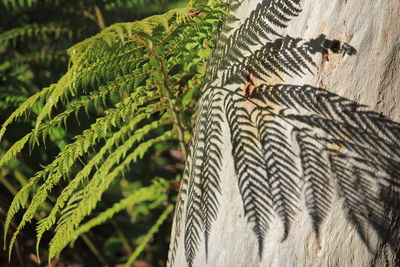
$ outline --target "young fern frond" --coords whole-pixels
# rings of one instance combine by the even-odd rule
[[[43,100],[44,104],[40,109],[33,129],[11,147],[0,161],[2,166],[21,152],[28,143],[31,150],[52,137],[52,131],[57,128],[66,129],[71,122],[79,120],[79,114],[83,109],[88,116],[97,118],[88,129],[82,129],[80,134],[75,134],[72,142],[61,149],[58,155],[41,170],[35,174],[14,198],[8,212],[5,224],[6,233],[13,218],[23,207],[28,206],[9,244],[10,253],[18,234],[28,222],[32,220],[40,205],[53,195],[56,187],[63,181],[64,188],[57,197],[48,215],[40,220],[37,226],[37,252],[44,233],[56,227],[49,249],[49,260],[60,253],[64,246],[91,227],[81,228],[81,222],[91,213],[113,181],[121,176],[131,164],[137,162],[158,143],[167,142],[175,147],[178,141],[184,149],[189,135],[188,130],[190,120],[185,120],[196,102],[195,93],[187,94],[187,90],[196,91],[200,86],[200,80],[204,74],[204,67],[213,41],[211,37],[223,15],[223,4],[218,4],[193,15],[190,8],[177,9],[136,22],[115,24],[105,29],[100,33],[69,48],[70,66],[66,73],[59,81],[26,100],[8,119],[0,130],[0,138],[4,135],[7,127]],[[98,223],[113,215],[124,206],[116,204],[118,208],[112,209],[99,219]],[[27,205],[28,195],[32,195],[31,201]],[[79,161],[83,164],[83,168],[79,169]]]

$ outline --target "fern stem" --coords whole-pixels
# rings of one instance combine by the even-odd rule
[[[92,241],[87,234],[82,234],[82,236],[81,236],[86,245],[87,245],[92,252],[98,259],[103,265],[104,266],[110,266],[107,261],[104,255],[101,253],[100,252]]]
[[[184,138],[185,134],[185,129],[179,117],[179,113],[172,102],[173,97],[170,86],[168,82],[168,77],[169,77],[168,73],[165,68],[163,60],[156,54],[154,48],[152,47],[148,47],[149,50],[151,54],[160,64],[160,70],[163,76],[163,84],[164,90],[168,99],[169,105],[169,109],[172,113],[174,120],[174,124],[176,127],[177,132],[178,136],[178,140],[180,145],[181,151],[183,154],[186,159],[187,151],[187,145]]]
[[[18,181],[21,185],[22,186],[23,186],[27,183],[27,179],[19,170],[15,170],[13,174],[14,174],[14,176]]]
[[[4,172],[6,171],[3,171],[0,175],[0,182],[14,197],[17,193],[17,189],[5,178]]]
[[[133,253],[133,248],[129,241],[129,240],[126,235],[121,229],[118,224],[118,223],[115,219],[111,219],[110,221],[113,226],[114,227],[117,234],[121,240],[124,246],[127,250],[128,253],[131,254]]]
[[[101,10],[98,5],[95,5],[94,8],[97,20],[97,22],[101,30],[105,28],[106,27],[103,15],[102,14]]]
[[[184,138],[184,128],[180,119],[179,120],[179,115],[177,111],[174,108],[173,104],[170,101],[170,107],[173,114],[174,119],[174,123],[176,127],[178,134],[178,138],[181,150],[184,156],[184,158],[186,158],[187,152],[187,145]]]

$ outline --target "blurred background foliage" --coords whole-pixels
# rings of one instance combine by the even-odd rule
[[[0,4],[0,124],[4,123],[18,107],[33,95],[62,78],[71,65],[67,49],[115,23],[135,21],[179,7],[188,6],[187,1],[175,0],[3,0]],[[184,144],[172,140],[155,144],[135,163],[128,166],[115,182],[110,185],[84,223],[89,229],[79,229],[81,235],[69,246],[65,247],[60,256],[52,260],[52,266],[113,266],[128,262],[134,266],[164,266],[167,256],[172,218],[172,209],[178,192],[180,175],[184,162]],[[75,119],[68,119],[63,126],[55,124],[38,145],[32,144],[28,147],[24,147],[17,157],[10,158],[0,170],[0,223],[5,226],[7,212],[17,192],[37,173],[50,163],[80,134],[104,114],[105,106],[113,106],[131,93],[127,88],[118,96],[109,96],[106,105],[98,104],[86,110],[87,114],[75,113]],[[179,82],[173,92],[173,104],[178,107],[180,120],[185,129],[184,143],[189,139],[198,92],[209,51],[212,47],[212,36],[208,36],[218,25],[218,15],[213,15],[207,24],[201,26],[206,30],[194,29],[202,34],[184,45],[188,51],[195,51],[196,57],[182,56],[181,60],[192,61],[197,64],[182,64],[167,74],[173,76],[185,69],[187,77]],[[60,182],[34,212],[32,222],[22,229],[15,241],[9,263],[7,251],[0,251],[1,266],[46,266],[48,262],[49,245],[55,227],[43,235],[38,253],[35,253],[36,237],[36,223],[49,215],[57,198],[73,175]],[[48,96],[40,99],[22,116],[7,128],[0,144],[0,159],[19,140],[36,127],[37,120],[48,100]],[[8,239],[15,232],[24,213],[19,211],[12,219],[7,230]],[[188,13],[194,17],[200,13],[195,10],[205,9],[204,1],[192,2],[194,9]],[[119,213],[104,214],[122,200],[127,202]],[[74,95],[57,105],[57,111],[67,108]],[[75,174],[88,162],[75,163]],[[207,18],[207,14],[193,23],[193,28]],[[95,83],[89,86],[93,92],[99,85]],[[89,178],[81,182],[83,189],[89,182]],[[98,221],[94,221],[100,213],[104,217]],[[164,30],[157,31],[157,26],[155,33],[164,34]],[[32,199],[34,192],[25,198]],[[76,98],[80,97],[83,93],[77,92]],[[90,228],[91,223],[98,226]],[[126,44],[123,39],[119,44]]]

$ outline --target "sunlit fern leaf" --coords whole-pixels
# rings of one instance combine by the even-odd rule
[[[0,166],[3,166],[21,152],[25,145],[29,140],[31,136],[31,134],[28,134],[13,144],[2,157],[0,161]]]
[[[114,133],[112,137],[107,139],[106,143],[100,150],[85,166],[75,177],[70,180],[68,185],[63,190],[59,196],[49,215],[38,223],[37,229],[37,249],[38,247],[43,233],[51,228],[55,223],[57,218],[56,216],[65,205],[65,203],[73,194],[76,195],[75,190],[80,184],[82,180],[89,177],[96,166],[102,166],[107,159],[111,159],[107,162],[113,162],[118,161],[115,157],[115,151],[112,155],[105,156],[116,148],[125,149],[121,152],[128,151],[135,142],[140,141],[147,132],[159,127],[163,124],[171,123],[172,122],[167,120],[161,121],[157,121],[147,125],[140,129],[135,131],[134,132],[136,125],[151,115],[151,111],[137,116],[126,125],[120,128],[120,130]],[[126,136],[131,136],[128,140],[119,145],[118,142]],[[154,112],[160,111],[155,108]]]
[[[167,131],[162,135],[142,143],[120,163],[107,175],[107,179],[104,179],[101,172],[106,172],[104,169],[99,172],[100,177],[91,179],[88,186],[84,190],[83,198],[79,200],[79,205],[73,206],[70,208],[73,210],[66,209],[69,213],[62,215],[57,225],[55,234],[51,240],[49,246],[49,259],[57,256],[66,245],[75,238],[74,232],[78,227],[83,218],[89,214],[95,207],[104,192],[110,185],[125,169],[130,163],[134,162],[143,156],[145,152],[155,144],[163,141],[170,140],[173,136],[172,132]],[[123,153],[120,150],[119,153]]]
[[[117,24],[107,28],[99,34],[72,47],[69,51],[71,58],[70,68],[58,83],[52,85],[26,101],[6,122],[0,132],[3,136],[7,126],[32,108],[38,100],[45,102],[37,118],[35,128],[12,148],[1,162],[4,164],[24,148],[24,144],[30,143],[32,148],[40,144],[39,139],[46,139],[55,127],[61,127],[83,110],[89,115],[94,113],[98,118],[90,127],[74,137],[73,142],[64,147],[57,157],[33,177],[29,181],[16,196],[10,208],[6,222],[6,230],[15,214],[26,204],[26,195],[31,192],[33,197],[10,243],[11,248],[19,232],[33,217],[39,206],[44,202],[55,187],[68,176],[67,184],[61,194],[56,200],[55,205],[48,216],[41,220],[37,228],[38,242],[44,233],[57,225],[55,229],[56,233],[50,244],[50,258],[60,253],[63,247],[75,237],[73,233],[100,200],[101,196],[115,179],[121,176],[130,164],[137,161],[158,142],[167,142],[181,138],[186,138],[187,133],[179,133],[178,121],[185,111],[179,107],[182,87],[185,87],[190,79],[200,79],[203,75],[200,67],[205,64],[208,47],[200,45],[195,49],[186,46],[188,40],[193,39],[200,43],[212,41],[211,33],[215,30],[223,13],[221,7],[216,6],[216,10],[206,7],[200,14],[190,15],[188,8],[178,9],[137,22]],[[86,165],[76,175],[72,170],[80,161]],[[175,68],[184,70],[177,74]],[[87,184],[81,183],[85,179],[89,179]]]
[[[27,221],[30,221],[33,217],[34,213],[42,202],[46,200],[48,194],[64,175],[68,174],[72,166],[78,158],[88,152],[89,148],[95,144],[106,135],[107,129],[112,127],[111,121],[118,117],[123,116],[126,109],[133,113],[136,108],[143,103],[135,103],[132,98],[130,103],[128,100],[125,105],[121,103],[117,108],[110,110],[106,116],[99,119],[92,126],[90,130],[84,131],[83,135],[77,137],[75,142],[66,147],[65,151],[61,152],[55,160],[42,171],[40,172],[25,186],[27,189],[37,183],[42,178],[47,178],[34,197],[28,209],[25,213],[21,222],[14,234],[13,239],[25,225]],[[18,205],[18,194],[11,203],[7,219],[11,220],[15,213],[10,211],[14,211],[16,205]]]
[[[71,55],[72,67],[60,80],[59,82],[51,87],[51,93],[46,100],[46,104],[36,120],[36,130],[45,118],[49,116],[53,108],[55,107],[62,97],[66,97],[70,94],[77,90],[77,86],[87,87],[87,85],[96,86],[101,83],[105,75],[110,75],[110,70],[113,75],[106,77],[109,79],[118,75],[119,71],[118,65],[112,65],[117,68],[108,67],[106,71],[92,69],[90,68],[100,66],[98,62],[94,62],[91,66],[87,66],[88,62],[85,62],[87,58],[97,58],[91,55],[92,50],[97,55],[104,55],[98,49],[107,45],[113,45],[108,40],[117,41],[117,44],[124,41],[126,35],[127,40],[131,40],[144,46],[148,49],[153,49],[149,39],[144,38],[139,34],[150,34],[153,28],[165,21],[161,15],[149,18],[142,22],[121,23],[110,26],[97,35],[78,44],[69,49],[69,54]],[[174,17],[180,17],[183,13],[188,11],[188,9],[179,9],[170,11],[165,15],[168,20]],[[91,76],[85,77],[85,72],[91,71]],[[142,69],[147,71],[151,68],[146,68],[143,64]],[[122,40],[115,39],[122,35]],[[119,56],[115,54],[111,60]],[[76,80],[82,80],[78,85]]]
[[[0,130],[0,140],[1,140],[8,126],[14,121],[26,113],[31,110],[31,109],[42,96],[46,94],[49,90],[49,88],[46,88],[41,91],[35,94],[30,97],[15,110],[7,119],[2,125],[1,129]]]
[[[166,199],[166,192],[169,186],[168,182],[162,179],[154,180],[150,186],[141,188],[134,192],[130,195],[122,199],[111,207],[104,211],[103,211],[95,217],[86,222],[79,227],[75,232],[75,236],[78,236],[103,223],[114,216],[116,213],[120,212],[130,206],[134,206],[139,203],[147,201],[159,201],[159,199],[164,200]]]

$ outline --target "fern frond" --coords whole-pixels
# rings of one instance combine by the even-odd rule
[[[98,142],[99,138],[105,136],[108,128],[112,127],[112,121],[117,121],[120,117],[126,115],[123,109],[134,110],[134,104],[139,105],[138,103],[129,103],[129,101],[125,101],[128,105],[119,105],[119,109],[107,110],[109,111],[107,115],[97,120],[97,122],[93,124],[91,129],[85,131],[82,135],[77,138],[75,142],[66,147],[65,151],[61,152],[55,160],[42,171],[39,172],[35,177],[31,178],[30,182],[24,186],[22,190],[30,190],[29,188],[36,184],[41,178],[46,178],[45,183],[41,185],[24,215],[22,220],[14,234],[12,240],[13,241],[18,233],[32,218],[39,205],[47,198],[48,193],[59,181],[64,175],[68,174],[72,166],[78,158],[86,153],[92,146]],[[7,221],[10,221],[20,207],[19,200],[17,195],[10,206],[10,211],[7,215]],[[5,227],[9,227],[7,223]],[[13,242],[9,243],[13,246]]]
[[[178,24],[187,22],[183,19],[188,17],[187,12],[191,9],[185,8],[178,8],[169,11],[162,15],[156,15],[140,21],[125,23],[118,23],[108,27],[98,34],[75,45],[68,50],[72,60],[74,61],[79,58],[83,59],[83,55],[87,58],[91,58],[86,52],[96,49],[98,45],[104,42],[110,47],[121,42],[130,41],[136,41],[143,44],[147,43],[148,39],[144,38],[140,34],[151,35],[156,26],[162,26],[169,29],[170,19],[175,17]]]
[[[25,112],[32,109],[34,102],[43,101],[45,106],[39,110],[34,128],[7,153],[3,163],[12,158],[30,142],[32,149],[39,145],[41,137],[44,143],[56,128],[64,129],[70,121],[77,121],[80,110],[85,110],[88,115],[96,114],[99,118],[80,134],[74,136],[73,142],[65,146],[52,162],[35,174],[17,195],[10,207],[7,219],[6,229],[14,216],[26,203],[26,195],[33,191],[33,197],[11,239],[10,249],[21,230],[33,217],[40,204],[45,201],[56,186],[64,179],[66,184],[47,217],[41,220],[37,227],[38,247],[44,233],[55,226],[55,234],[50,245],[50,258],[58,254],[66,244],[75,238],[74,232],[79,228],[82,221],[94,209],[103,194],[115,179],[121,176],[132,163],[136,162],[158,142],[177,141],[184,143],[188,135],[186,121],[182,121],[190,105],[195,105],[194,100],[183,100],[186,88],[190,86],[194,91],[201,86],[199,80],[204,76],[203,67],[210,49],[211,41],[210,32],[214,31],[220,19],[221,11],[207,8],[195,16],[191,15],[188,8],[178,9],[137,22],[116,24],[105,29],[100,33],[75,45],[68,50],[71,59],[68,71],[57,83],[53,84],[31,99],[27,100],[6,122],[0,131],[3,135],[6,127]],[[80,171],[75,168],[79,160],[86,163]],[[207,159],[211,166],[216,158]],[[208,147],[207,151],[214,151],[213,147]],[[208,211],[214,217],[215,212]],[[81,183],[87,179],[88,184]],[[215,135],[212,140],[218,141]],[[206,199],[214,199],[211,195]]]
[[[186,8],[181,8],[173,9],[169,11],[162,15],[155,15],[147,18],[142,21],[150,23],[154,27],[160,25],[163,27],[166,32],[170,32],[169,24],[170,26],[170,20],[174,17],[177,24],[186,23],[189,19],[190,21],[191,17],[188,13],[191,9],[190,7],[184,7]]]
[[[36,104],[38,100],[46,94],[51,89],[49,88],[44,88],[44,89],[28,98],[25,102],[20,105],[7,119],[3,124],[0,130],[0,140],[1,140],[8,126],[14,121],[26,113]]]
[[[141,188],[125,198],[116,203],[110,208],[102,212],[98,215],[82,225],[75,231],[75,236],[77,237],[84,233],[88,231],[92,228],[103,223],[107,220],[111,218],[117,213],[121,211],[129,206],[134,206],[139,203],[147,201],[155,201],[159,199],[165,199],[166,197],[165,193],[168,188],[169,184],[164,180],[154,180],[151,186]]]
[[[102,164],[102,162],[107,161],[106,154],[113,150],[118,144],[125,140],[126,136],[130,134],[140,122],[147,118],[154,113],[160,111],[159,109],[155,109],[151,112],[143,113],[138,115],[126,125],[120,128],[120,130],[114,133],[112,137],[107,139],[106,143],[92,159],[86,163],[84,168],[74,177],[64,189],[58,198],[49,215],[38,223],[37,229],[37,250],[39,246],[41,238],[44,232],[50,229],[56,221],[58,212],[64,207],[65,203],[72,195],[83,179],[87,178],[91,173],[93,168]],[[130,138],[134,141],[128,142],[130,141],[123,142],[119,149],[123,149],[124,151],[128,151],[135,141],[140,140],[147,133],[152,130],[165,124],[172,123],[167,120],[156,121],[136,131],[133,137]],[[108,157],[108,163],[118,161],[115,153]]]
[[[22,138],[12,145],[12,147],[4,154],[0,160],[0,166],[3,166],[18,154],[21,152],[25,145],[28,141],[31,136],[31,134],[27,134]]]
[[[50,242],[49,253],[49,258],[52,258],[59,254],[66,244],[68,244],[74,237],[74,232],[84,217],[88,215],[94,209],[96,204],[100,199],[103,193],[118,175],[123,172],[130,163],[135,161],[143,156],[146,151],[156,143],[169,140],[173,137],[173,133],[169,131],[156,138],[154,138],[142,143],[131,153],[110,173],[105,177],[101,176],[96,179],[94,178],[90,181],[88,186],[84,190],[84,197],[79,202],[74,209],[57,224],[55,235]],[[65,210],[68,211],[68,206]]]
[[[49,87],[49,97],[46,99],[46,103],[37,118],[35,126],[37,134],[37,132],[41,123],[45,118],[45,117],[50,116],[52,110],[58,103],[61,97],[66,95],[69,89],[70,91],[71,89],[72,82],[74,79],[74,74],[71,70],[63,76],[57,84],[54,84]]]

